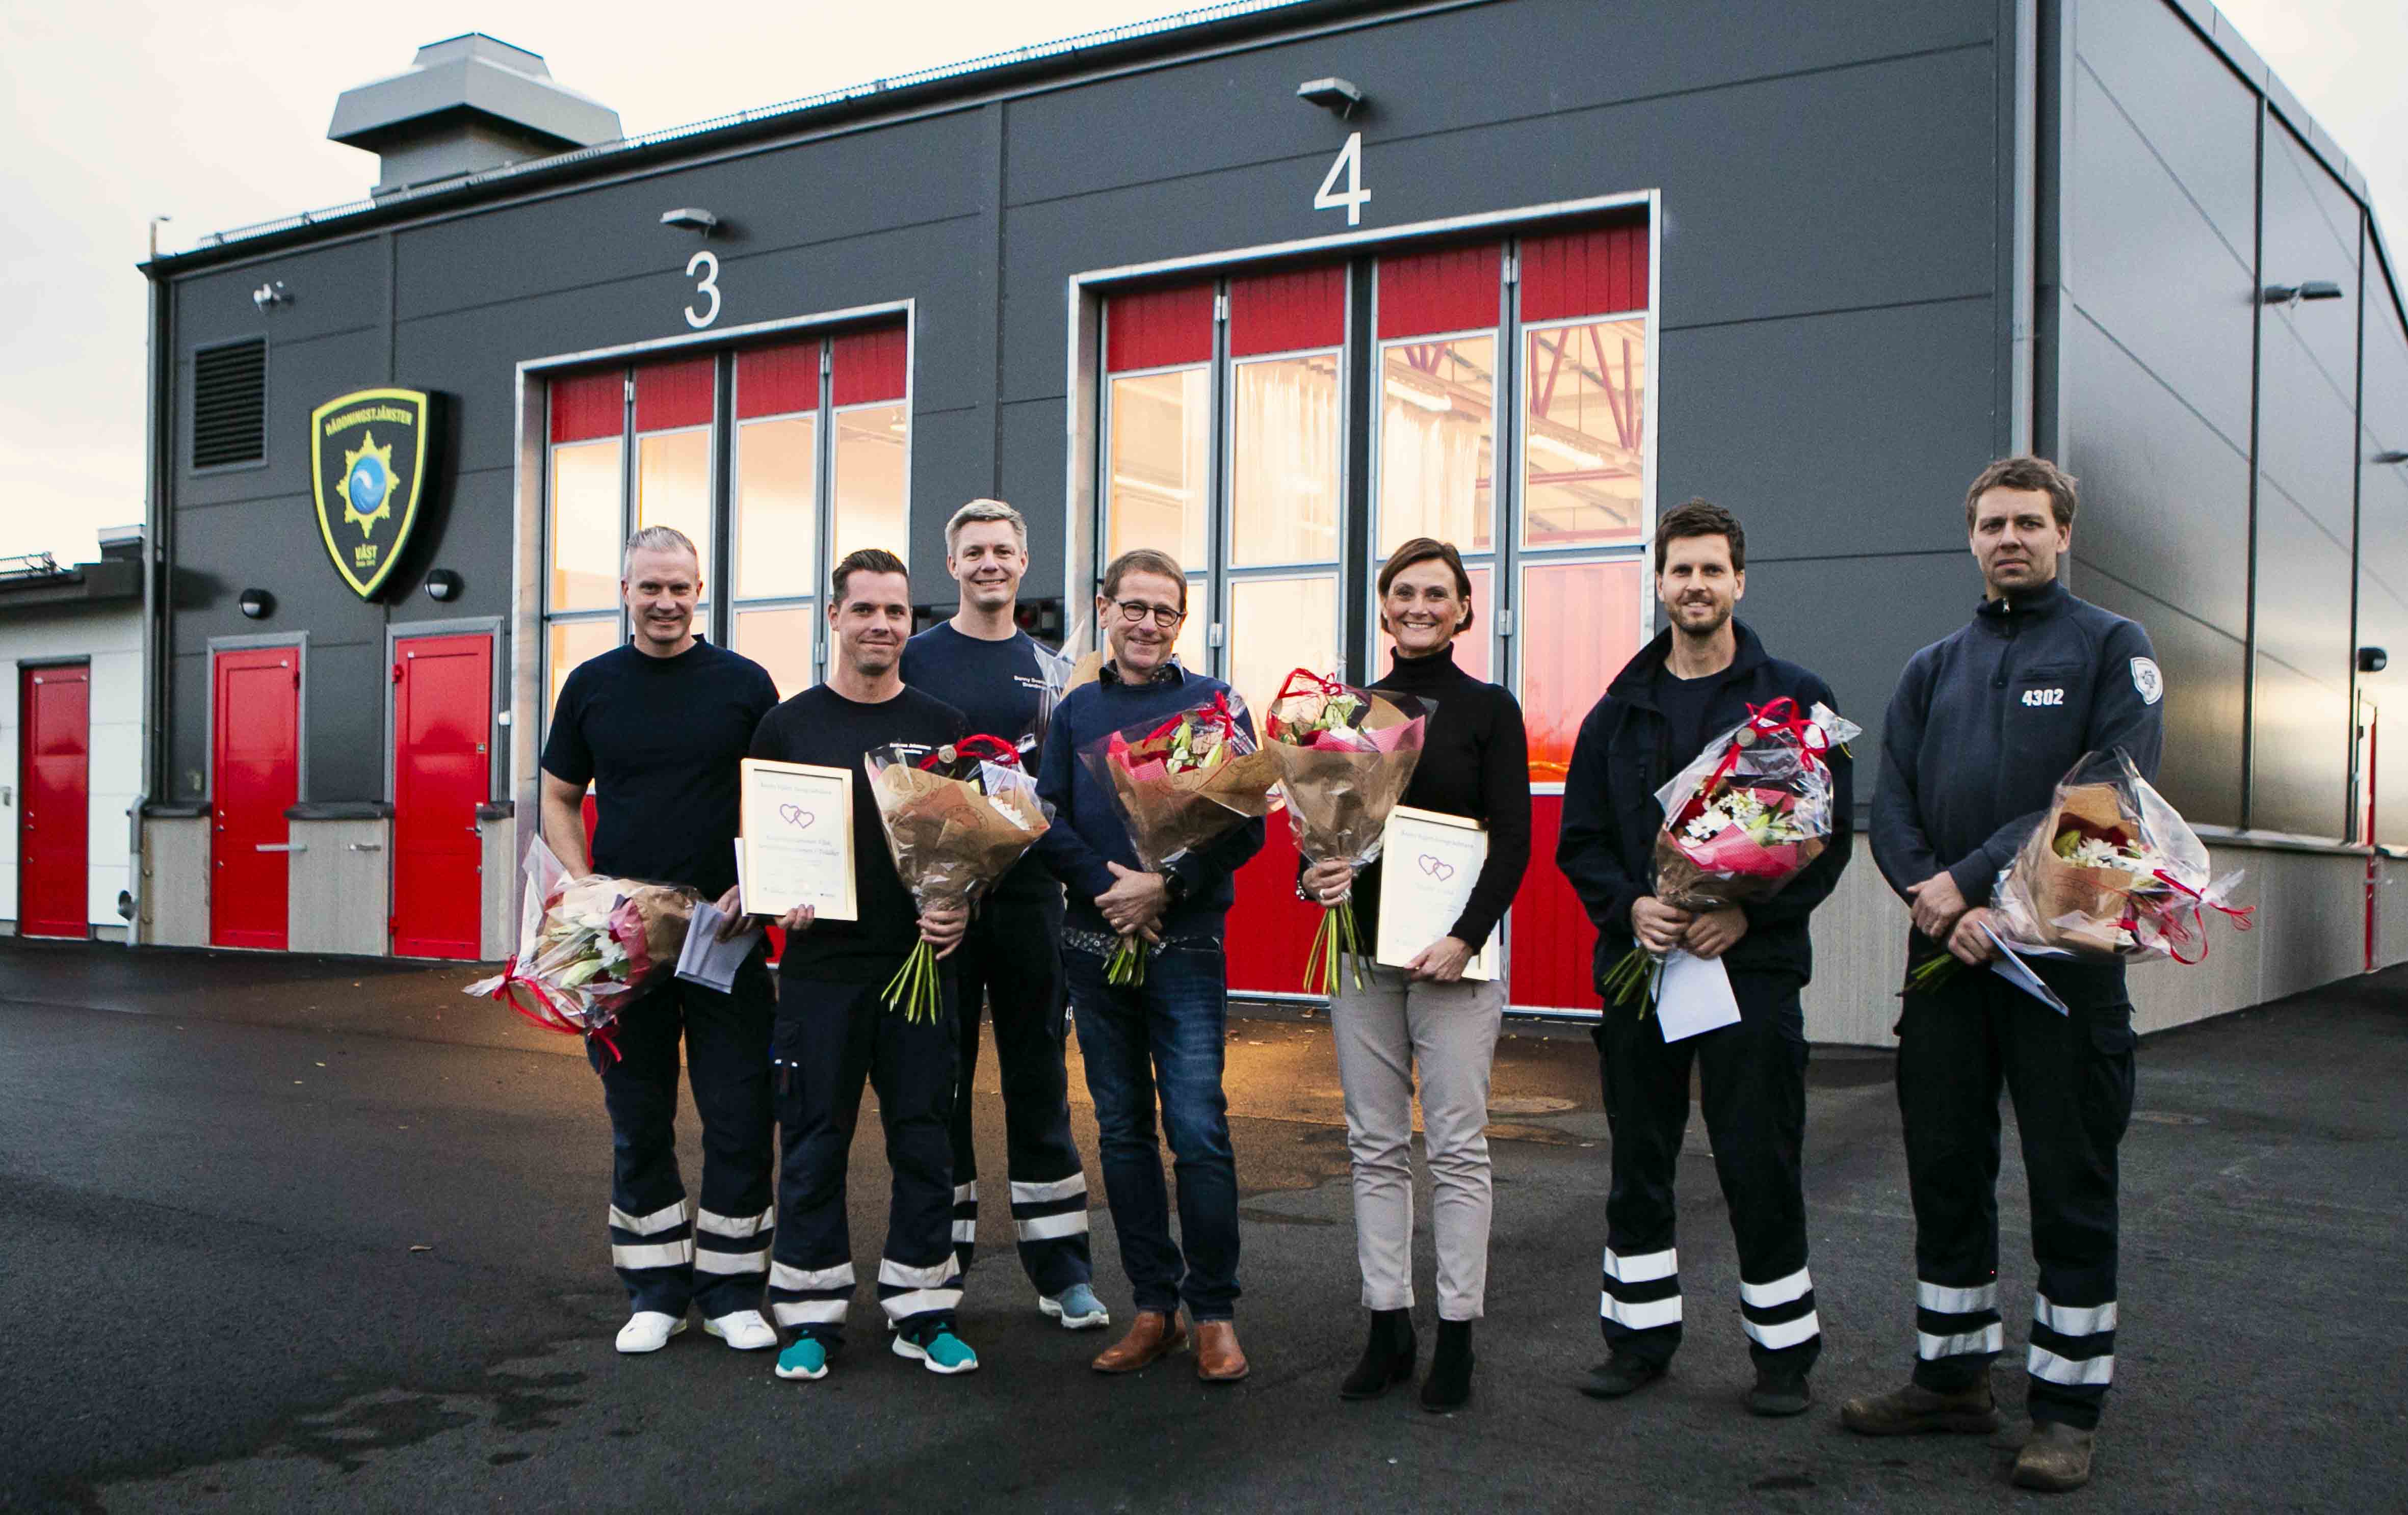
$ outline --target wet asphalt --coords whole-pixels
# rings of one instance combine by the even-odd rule
[[[1254,1373],[1240,1387],[1201,1386],[1185,1358],[1117,1380],[1084,1366],[1108,1339],[1042,1321],[991,1206],[961,1324],[983,1369],[940,1379],[886,1353],[866,1293],[832,1377],[797,1385],[693,1330],[653,1357],[619,1358],[609,1340],[625,1309],[604,1249],[609,1141],[595,1078],[569,1044],[459,994],[466,968],[2,941],[0,975],[0,1509],[25,1510],[1549,1509],[1982,1510],[2053,1503],[2006,1485],[2010,1451],[1975,1437],[1864,1441],[1837,1427],[1838,1400],[1896,1383],[1913,1349],[1911,1226],[1885,1054],[1818,1050],[1811,1072],[1808,1193],[1817,1299],[1828,1339],[1811,1414],[1789,1422],[1749,1418],[1732,1251],[1702,1129],[1693,1122],[1680,1177],[1687,1340],[1671,1377],[1627,1403],[1593,1404],[1571,1386],[1600,1351],[1595,1317],[1609,1151],[1589,1041],[1577,1029],[1516,1024],[1499,1048],[1495,1095],[1496,1235],[1473,1404],[1451,1417],[1421,1412],[1408,1394],[1344,1405],[1334,1389],[1361,1345],[1341,1108],[1326,1026],[1292,1009],[1232,1021],[1228,1078],[1245,1227],[1240,1325]],[[2390,972],[2148,1040],[2141,1051],[2140,1109],[2124,1147],[2125,1240],[2117,1374],[2092,1488],[2053,1504],[2092,1509],[2401,1509],[2408,1495],[2408,1358],[2397,1322],[2408,1303],[2408,973]],[[2012,1138],[2000,1192],[2009,1351],[1998,1377],[2002,1403],[2020,1406],[2029,1232]],[[873,1258],[883,1220],[885,1165],[866,1121],[850,1194],[856,1254]],[[983,1172],[1001,1175],[1000,1111],[990,1052],[976,1081]],[[1097,1287],[1124,1320],[1128,1302],[1096,1183]],[[1093,1175],[1094,1124],[1074,1070],[1074,1122]],[[690,1185],[697,1159],[691,1118],[681,1125]]]

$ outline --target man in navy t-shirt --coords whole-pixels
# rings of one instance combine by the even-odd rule
[[[617,1061],[589,1043],[614,1131],[614,1175],[609,1222],[612,1258],[634,1310],[616,1340],[620,1352],[655,1351],[684,1327],[689,1304],[700,1304],[706,1330],[741,1351],[773,1347],[777,1337],[758,1309],[769,1263],[773,1117],[768,1050],[773,997],[762,950],[753,952],[726,993],[668,977],[623,1011]],[[778,695],[769,675],[758,664],[703,641],[692,630],[702,585],[697,551],[682,533],[655,525],[631,537],[623,561],[622,594],[636,631],[632,641],[577,666],[561,687],[542,756],[541,824],[546,842],[572,877],[591,872],[690,885],[733,912],[734,842],[738,827],[738,765]],[[700,1208],[691,1206],[679,1173],[674,1134],[681,1033],[690,1083],[705,1133]],[[581,802],[593,785],[597,817],[589,861]]]
[[[1087,1187],[1070,1128],[1065,1058],[1065,1000],[1059,949],[1065,908],[1061,886],[1034,855],[1025,858],[981,903],[957,957],[960,990],[958,1087],[952,1118],[954,1250],[966,1275],[974,1254],[979,1196],[970,1087],[978,1058],[981,1003],[991,1014],[1004,1100],[1010,1209],[1021,1261],[1045,1314],[1072,1330],[1106,1327],[1110,1317],[1092,1289]],[[900,661],[903,681],[962,711],[972,733],[996,736],[1018,747],[1032,772],[1037,765],[1037,731],[1047,702],[1039,648],[1015,622],[1017,589],[1027,568],[1025,521],[1014,507],[998,500],[980,499],[963,506],[947,524],[947,567],[961,589],[955,616],[910,639]]]

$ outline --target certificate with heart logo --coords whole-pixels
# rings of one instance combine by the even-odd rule
[[[1488,836],[1484,826],[1474,820],[1399,805],[1391,811],[1383,834],[1375,963],[1395,967],[1405,967],[1424,950],[1448,934],[1462,911],[1487,856]],[[1497,933],[1493,934],[1463,971],[1466,979],[1493,980],[1498,977]]]
[[[778,916],[809,903],[822,920],[852,922],[859,919],[854,883],[853,787],[856,779],[850,769],[746,758],[740,764],[739,885],[743,909],[752,914]]]

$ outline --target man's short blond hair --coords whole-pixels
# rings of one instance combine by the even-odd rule
[[[967,525],[979,522],[1002,522],[1010,525],[1024,555],[1026,550],[1027,528],[1025,517],[1014,507],[1000,499],[980,498],[969,501],[956,510],[945,525],[945,536],[948,557],[953,554],[959,532]]]
[[[656,524],[640,528],[627,539],[623,551],[622,579],[631,577],[633,556],[638,551],[683,552],[695,561],[698,579],[702,569],[697,548],[690,537],[673,527]]]

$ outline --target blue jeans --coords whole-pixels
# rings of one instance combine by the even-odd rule
[[[1077,1033],[1099,1128],[1100,1166],[1123,1261],[1139,1310],[1169,1313],[1183,1301],[1194,1321],[1228,1321],[1238,1295],[1238,1191],[1223,1086],[1226,1011],[1226,960],[1217,936],[1177,937],[1151,950],[1143,984],[1122,989],[1106,983],[1104,949],[1075,933],[1063,953]],[[1181,1240],[1172,1240],[1156,1122],[1156,1100],[1175,1161]]]

